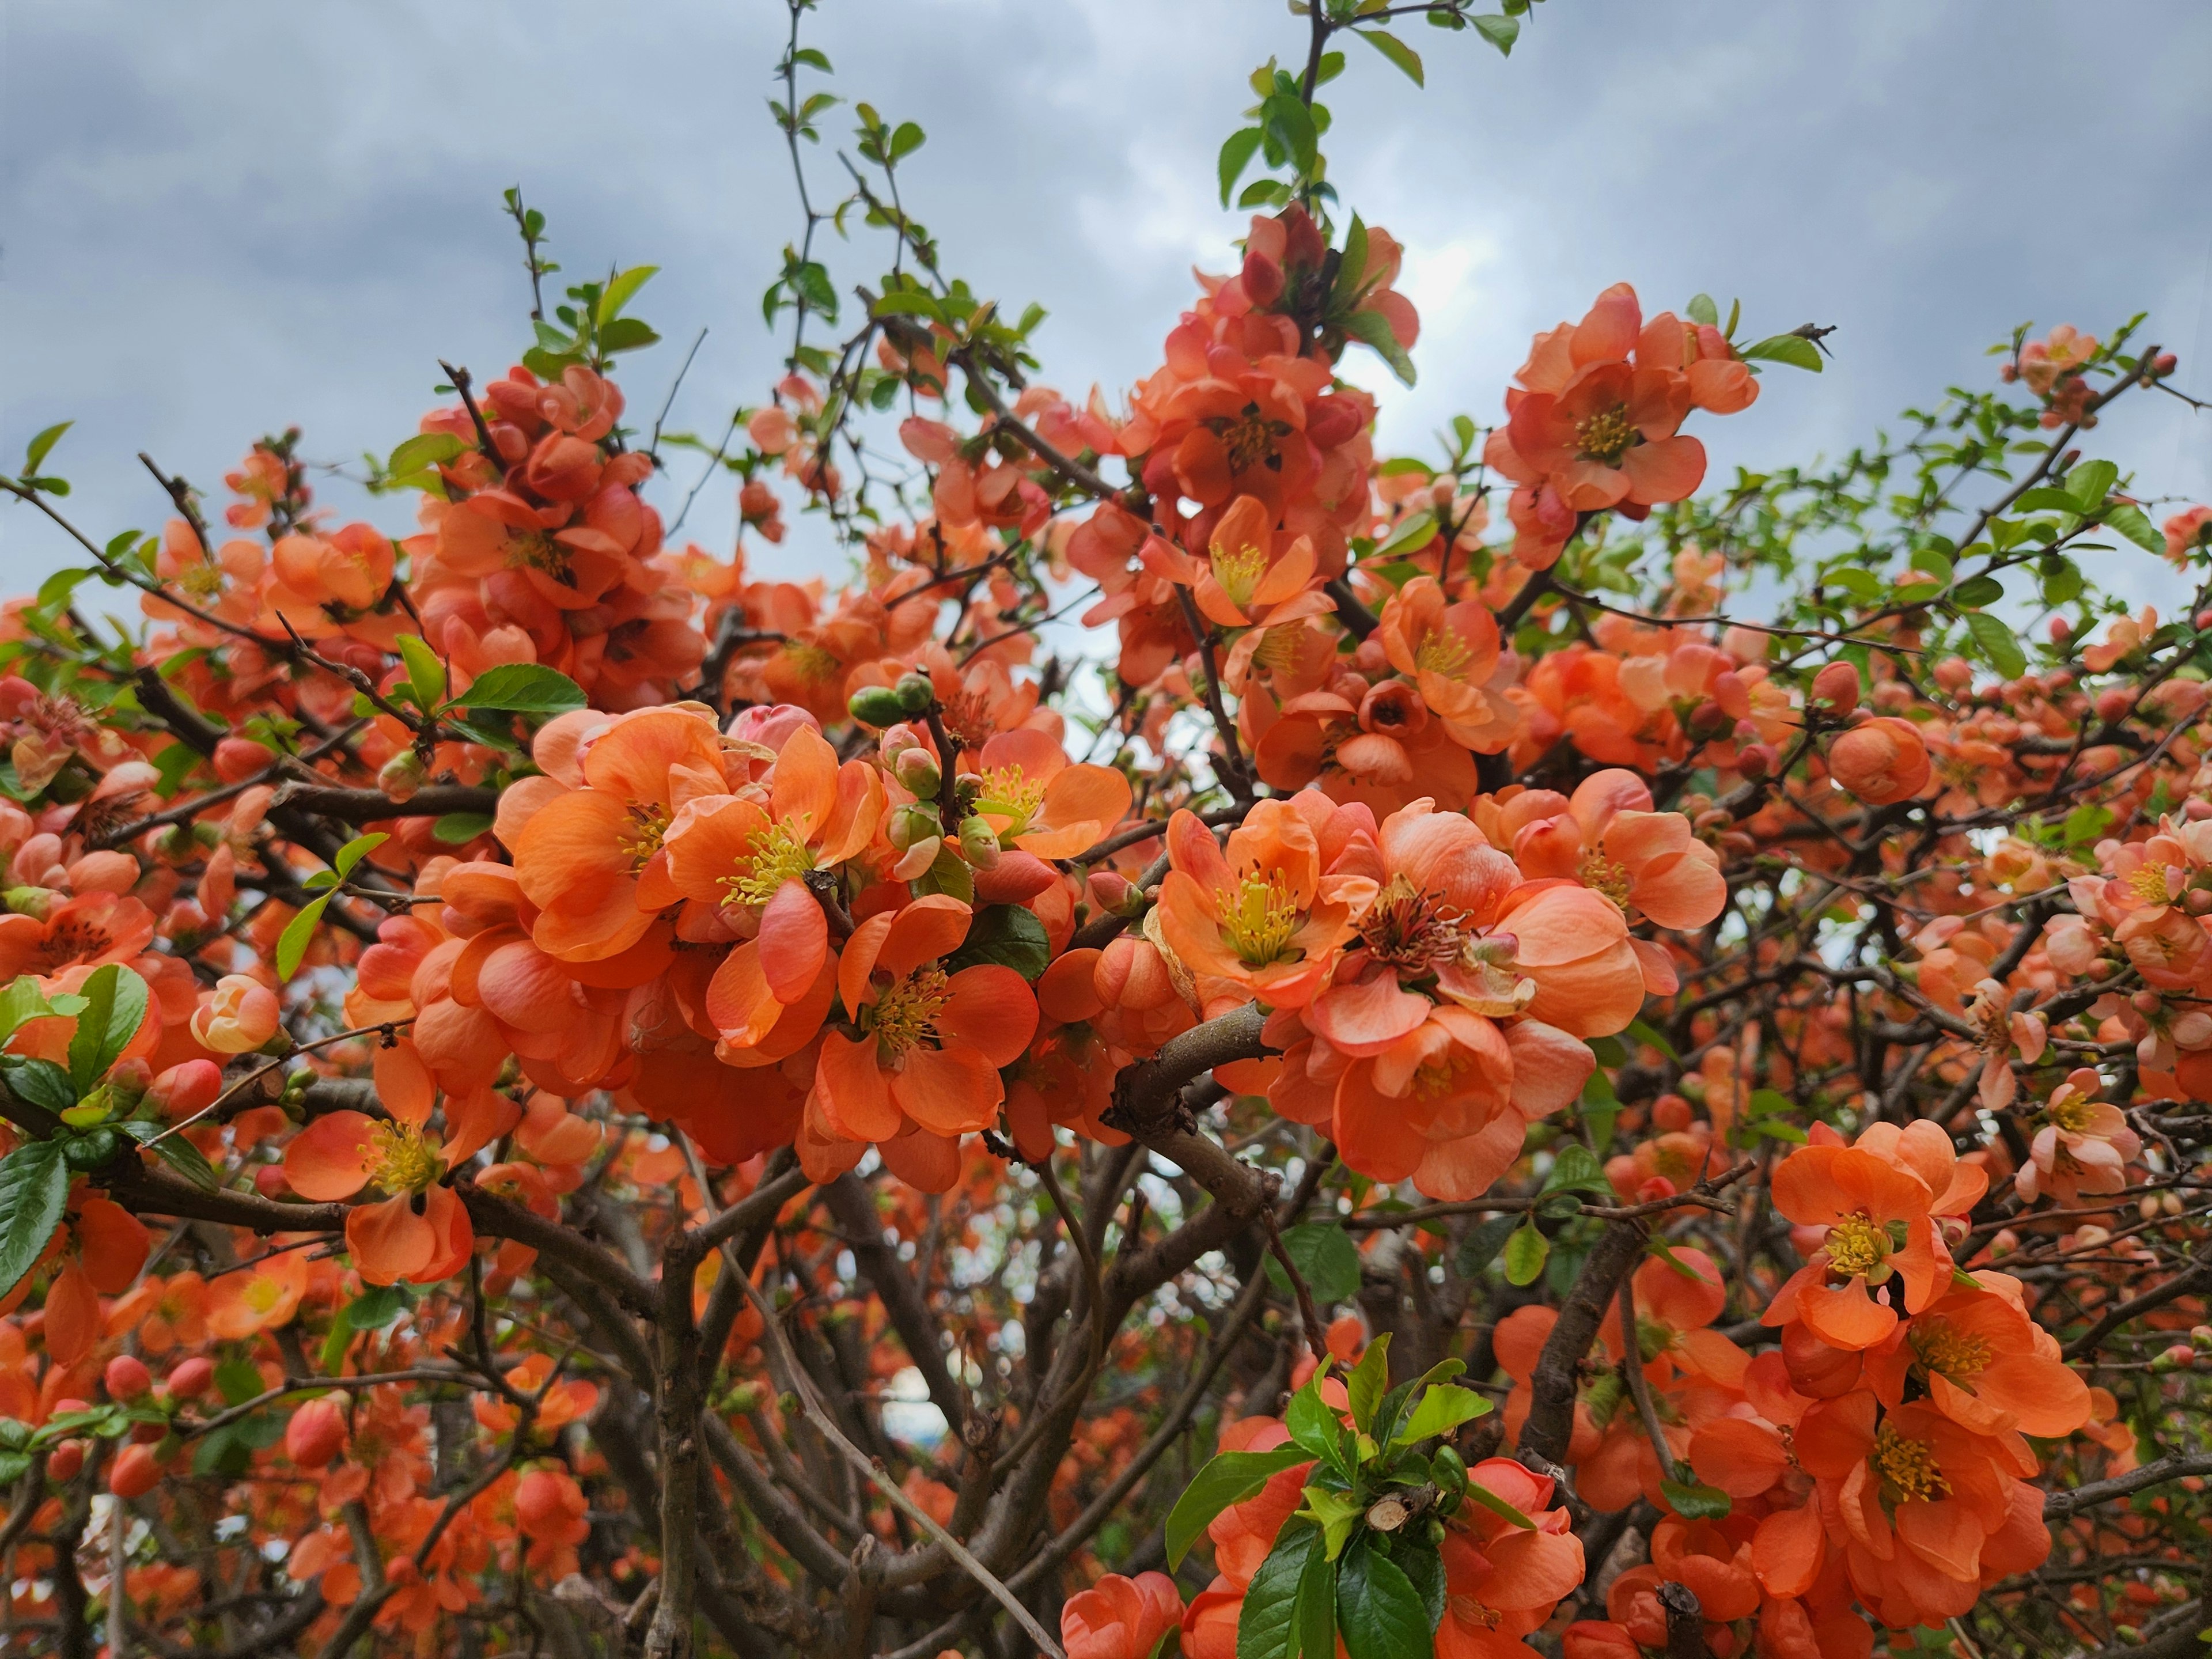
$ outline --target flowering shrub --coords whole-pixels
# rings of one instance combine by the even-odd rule
[[[897,204],[921,131],[856,105],[848,199],[807,216],[764,308],[788,334],[787,373],[712,442],[637,417],[642,266],[549,295],[546,220],[510,192],[533,292],[532,343],[495,379],[445,366],[437,403],[372,471],[383,530],[318,506],[293,432],[254,445],[216,501],[155,469],[174,512],[157,532],[79,529],[49,427],[0,490],[81,558],[0,613],[0,1465],[9,1653],[630,1652],[1050,1653],[1056,1659],[1488,1659],[2185,1651],[2204,1614],[2212,1117],[2212,508],[2164,506],[2086,443],[2115,398],[2182,394],[2139,327],[2013,338],[1999,374],[1844,462],[1709,481],[1701,433],[1757,409],[1768,369],[1819,370],[1825,329],[1758,336],[1702,295],[1670,311],[1622,283],[1534,341],[1488,427],[1461,416],[1429,455],[1381,454],[1357,353],[1411,380],[1420,331],[1395,240],[1339,202],[1319,147],[1348,33],[1421,78],[1391,8],[1314,5],[1303,74],[1267,67],[1218,170],[1250,225],[1122,398],[1072,402],[1036,379],[1038,318],[979,299]],[[801,158],[835,106],[796,0],[775,112]],[[852,554],[850,572],[762,580],[746,556],[806,514]],[[889,247],[849,316],[815,234],[834,221]],[[2092,582],[2140,548],[2162,585],[2199,584],[2172,619]],[[737,489],[734,548],[680,540],[691,495]],[[1430,21],[1509,46],[1527,14],[1437,0]],[[133,587],[143,620],[111,641],[80,599]]]

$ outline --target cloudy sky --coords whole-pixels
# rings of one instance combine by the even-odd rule
[[[388,450],[430,402],[439,356],[493,375],[526,343],[526,286],[499,195],[514,183],[550,215],[555,253],[575,273],[641,262],[665,267],[636,307],[670,342],[629,362],[632,407],[656,408],[692,335],[709,330],[671,424],[714,429],[736,402],[758,402],[778,359],[758,302],[798,222],[791,174],[764,104],[787,21],[779,0],[317,1],[0,0],[0,469],[52,420],[79,422],[50,465],[76,481],[75,508],[95,536],[157,524],[166,507],[135,453],[212,486],[256,434],[297,422],[319,460]],[[2134,0],[2124,9],[2014,0],[1754,3],[1751,0],[1547,0],[1508,62],[1470,35],[1401,25],[1429,64],[1425,94],[1355,42],[1328,147],[1344,199],[1408,246],[1406,287],[1424,313],[1418,391],[1389,400],[1384,439],[1411,446],[1458,410],[1490,418],[1529,337],[1626,277],[1654,304],[1739,295],[1756,331],[1831,323],[1837,360],[1821,378],[1778,373],[1755,410],[1705,429],[1718,463],[1761,465],[1847,447],[1899,408],[1992,372],[1984,349],[2021,319],[2103,331],[2138,309],[2203,392],[2212,270],[2212,9],[2197,0]],[[836,62],[836,90],[927,128],[906,198],[978,293],[1050,310],[1039,342],[1054,384],[1116,394],[1152,367],[1198,264],[1226,269],[1238,222],[1216,205],[1212,156],[1243,106],[1254,64],[1301,53],[1304,24],[1273,0],[823,0],[805,34]],[[2094,436],[2151,495],[2212,495],[2212,422],[2166,398],[2137,398]],[[15,507],[0,513],[0,584],[19,590],[66,559],[57,535]],[[405,510],[331,481],[325,499],[398,530]],[[830,114],[815,187],[834,196],[850,118]],[[726,542],[732,506],[713,487],[686,532]],[[838,269],[846,286],[881,268],[856,247]],[[821,556],[805,534],[776,555],[785,570]]]

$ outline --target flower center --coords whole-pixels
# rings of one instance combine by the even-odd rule
[[[633,804],[629,807],[627,829],[618,836],[619,844],[629,861],[633,872],[641,870],[659,850],[672,817],[667,808],[657,804]]]
[[[2060,1129],[2070,1133],[2083,1133],[2090,1128],[2094,1103],[2088,1097],[2074,1093],[2068,1090],[2055,1094],[2045,1109],[2048,1120]]]
[[[907,1052],[926,1040],[936,1038],[935,1021],[949,1000],[948,976],[938,967],[927,966],[914,971],[886,988],[872,1005],[872,1025],[884,1061],[896,1066]]]
[[[1242,963],[1258,968],[1285,959],[1301,919],[1297,903],[1281,872],[1255,870],[1246,872],[1234,890],[1221,918],[1223,931]]]
[[[801,878],[816,866],[803,834],[788,818],[756,830],[748,841],[748,852],[742,870],[720,879],[726,903],[756,908],[765,907],[787,881]]]
[[[1478,1626],[1488,1630],[1495,1630],[1500,1623],[1502,1613],[1472,1595],[1462,1594],[1450,1596],[1450,1610],[1453,1619],[1461,1625]]]
[[[542,530],[531,529],[518,532],[510,537],[507,549],[509,568],[534,569],[561,583],[572,585],[574,578],[568,550]]]
[[[2170,902],[2172,898],[2166,867],[2161,865],[2148,864],[2137,868],[2127,880],[2127,885],[2136,896],[2147,904],[2163,905]]]
[[[1046,789],[1043,781],[1029,780],[1019,764],[993,769],[984,775],[984,790],[978,805],[987,804],[1015,821],[1012,827],[1017,832],[1027,824],[1040,806]]]
[[[1928,1443],[1905,1437],[1886,1423],[1878,1430],[1876,1444],[1869,1462],[1885,1484],[1884,1494],[1894,1502],[1929,1501],[1949,1496],[1951,1486],[1939,1468],[1932,1448]]]
[[[1615,465],[1638,436],[1635,427],[1629,420],[1625,404],[1584,417],[1576,427],[1577,446],[1583,458],[1608,465]]]
[[[1847,1277],[1871,1274],[1884,1264],[1891,1245],[1887,1231],[1863,1213],[1844,1218],[1830,1227],[1826,1245],[1830,1272]]]
[[[1435,629],[1425,634],[1414,651],[1417,671],[1449,678],[1455,676],[1463,669],[1472,656],[1472,648],[1462,636],[1449,629]]]
[[[398,1122],[379,1123],[371,1133],[371,1180],[389,1194],[419,1192],[435,1181],[444,1170],[436,1149],[413,1126]]]
[[[1908,1337],[1923,1370],[1942,1375],[1957,1384],[1971,1384],[1992,1358],[1992,1345],[1987,1338],[1960,1330],[1948,1320],[1923,1318],[1913,1322]]]
[[[1231,471],[1242,472],[1264,462],[1273,464],[1276,441],[1289,429],[1284,423],[1268,420],[1255,404],[1248,404],[1240,416],[1222,422],[1218,429]]]
[[[1632,885],[1629,872],[1624,865],[1606,857],[1601,849],[1592,848],[1584,851],[1580,860],[1577,874],[1583,885],[1606,897],[1624,912],[1628,908]]]
[[[187,593],[198,600],[215,598],[222,590],[223,573],[221,567],[211,562],[204,560],[188,567],[174,579]]]
[[[1264,554],[1256,546],[1246,546],[1232,553],[1216,550],[1211,555],[1211,568],[1218,583],[1240,609],[1248,605],[1268,565]]]
[[[842,671],[836,656],[822,647],[804,641],[786,641],[783,650],[800,679],[805,683],[817,684],[825,683],[839,675]]]
[[[1418,977],[1459,955],[1466,942],[1459,917],[1441,908],[1429,893],[1415,888],[1409,878],[1401,873],[1394,875],[1361,921],[1360,936],[1376,959],[1407,975]]]

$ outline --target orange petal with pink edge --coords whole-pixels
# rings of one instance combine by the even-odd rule
[[[1173,871],[1186,875],[1201,890],[1215,890],[1232,885],[1235,878],[1212,830],[1188,810],[1178,810],[1170,818],[1165,837]]]
[[[1306,1007],[1305,1025],[1338,1048],[1356,1055],[1373,1055],[1419,1029],[1426,1020],[1431,1006],[1429,998],[1401,989],[1395,973],[1386,971],[1354,983],[1339,983]]]
[[[920,897],[896,914],[878,953],[874,966],[898,980],[924,963],[951,953],[966,937],[973,916],[968,904],[949,895],[935,894]]]
[[[876,836],[886,809],[886,798],[880,772],[874,767],[857,759],[839,769],[836,804],[827,824],[818,833],[817,860],[823,865],[841,864],[865,850]]]
[[[957,1181],[960,1167],[958,1137],[940,1136],[921,1129],[878,1144],[878,1151],[886,1166],[896,1177],[917,1191],[941,1194],[951,1190]]]
[[[763,913],[757,942],[763,971],[777,1001],[787,1004],[798,1000],[815,981],[827,957],[829,947],[827,921],[820,903],[802,881],[790,880],[781,884]]]
[[[971,1050],[937,1049],[918,1047],[907,1052],[903,1068],[890,1076],[890,1096],[905,1115],[926,1130],[949,1137],[988,1127],[996,1120],[1004,1090],[996,1067],[981,1054]]]
[[[348,1212],[345,1231],[348,1248],[364,1281],[386,1285],[416,1274],[439,1253],[441,1242],[438,1231],[426,1217],[413,1212],[414,1194],[401,1194],[380,1202],[357,1206]]]
[[[313,1119],[286,1147],[283,1160],[286,1179],[295,1192],[312,1202],[337,1201],[351,1196],[367,1182],[376,1121],[360,1112],[340,1110]]]
[[[998,964],[978,964],[952,975],[947,983],[948,1000],[937,1016],[937,1027],[945,1039],[969,1045],[995,1069],[1009,1065],[1027,1049],[1037,1025],[1038,1010],[1035,995],[1020,974]]]
[[[890,1082],[878,1063],[878,1044],[872,1037],[855,1042],[833,1031],[824,1036],[817,1065],[815,1094],[836,1132],[855,1141],[882,1141],[896,1134],[901,1127],[899,1109],[892,1101]]]
[[[574,982],[561,963],[530,941],[518,939],[497,948],[483,963],[477,976],[478,996],[483,1007],[503,1024],[527,1032],[552,1032],[562,1029],[577,1017]]]

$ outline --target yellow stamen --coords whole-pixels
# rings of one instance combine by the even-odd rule
[[[2139,867],[2127,880],[2127,885],[2133,894],[2147,904],[2163,905],[2170,902],[2172,898],[2166,869],[2165,866],[2147,864]]]
[[[1871,1273],[1886,1261],[1891,1244],[1887,1231],[1862,1213],[1844,1218],[1830,1227],[1826,1245],[1831,1273],[1848,1277]]]
[[[1449,629],[1438,628],[1425,634],[1414,650],[1416,671],[1448,678],[1455,677],[1465,667],[1472,655],[1472,648],[1460,635]]]
[[[370,1132],[373,1152],[370,1176],[374,1184],[390,1194],[418,1192],[433,1183],[444,1170],[437,1149],[412,1125],[393,1121],[380,1123]]]
[[[629,826],[619,842],[629,860],[633,872],[641,870],[660,848],[672,818],[668,809],[655,803],[632,804],[629,810]]]
[[[2045,1109],[2045,1115],[2050,1121],[2063,1131],[2072,1133],[2084,1133],[2090,1128],[2094,1103],[2090,1097],[2069,1091],[2063,1099],[2056,1093]]]
[[[1246,872],[1231,895],[1220,919],[1224,934],[1241,961],[1249,966],[1261,967],[1285,959],[1290,953],[1290,942],[1303,919],[1281,872],[1255,870]]]
[[[787,881],[801,878],[817,866],[802,830],[788,818],[755,831],[748,842],[749,850],[740,871],[720,879],[726,903],[755,908],[765,907]]]
[[[1267,562],[1259,548],[1248,545],[1231,554],[1216,549],[1211,556],[1211,568],[1217,581],[1234,604],[1242,608],[1247,606],[1267,568]]]
[[[1912,1323],[1908,1337],[1923,1370],[1941,1374],[1959,1385],[1970,1385],[1992,1358],[1992,1345],[1987,1338],[1961,1331],[1947,1319],[1922,1317]]]
[[[542,530],[526,530],[510,536],[506,548],[509,568],[535,569],[562,583],[573,583],[573,570],[568,550]]]
[[[1624,865],[1606,857],[1601,849],[1592,848],[1582,854],[1577,872],[1583,884],[1608,899],[1625,913],[1628,908],[1632,885],[1629,872]]]
[[[941,969],[927,965],[911,973],[884,990],[872,1006],[872,1025],[884,1061],[896,1066],[912,1048],[936,1036],[935,1021],[949,1000],[948,979]]]
[[[1893,1496],[1895,1502],[1930,1501],[1948,1496],[1952,1487],[1937,1464],[1932,1446],[1928,1443],[1905,1437],[1885,1422],[1878,1431],[1876,1446],[1869,1462],[1885,1483],[1885,1496]]]
[[[1016,820],[1015,830],[1026,824],[1040,806],[1046,789],[1043,781],[1029,780],[1020,765],[994,769],[983,775],[983,789],[980,799],[1004,810],[1007,816]]]
[[[1638,435],[1624,404],[1586,417],[1577,425],[1577,445],[1583,457],[1608,465],[1615,465]]]
[[[810,684],[820,684],[839,676],[842,671],[835,655],[821,647],[803,641],[791,641],[785,642],[784,651],[801,680]]]

